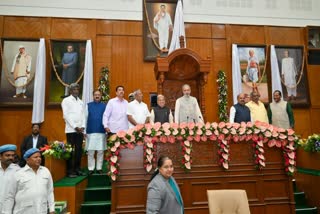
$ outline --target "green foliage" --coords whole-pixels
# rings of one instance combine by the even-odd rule
[[[106,65],[105,67],[102,67],[100,73],[99,86],[98,88],[101,92],[102,96],[101,100],[102,102],[107,103],[110,98],[110,90],[109,73],[109,69]]]
[[[314,134],[305,139],[300,139],[298,143],[298,145],[302,147],[305,151],[310,152],[320,152],[320,135],[318,134]]]
[[[224,71],[220,70],[218,73],[217,81],[218,85],[218,107],[219,105],[218,112],[219,120],[222,122],[226,122],[228,121],[227,106],[227,87],[226,76]]]

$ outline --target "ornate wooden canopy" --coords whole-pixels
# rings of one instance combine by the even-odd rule
[[[181,94],[181,86],[186,83],[190,85],[192,90],[192,95],[196,97],[199,102],[200,108],[204,117],[205,117],[205,104],[204,87],[207,82],[208,76],[211,69],[211,61],[209,57],[206,59],[201,58],[199,54],[190,49],[186,48],[181,48],[176,50],[171,53],[166,57],[157,57],[155,66],[154,68],[155,76],[157,80],[157,86],[158,94],[163,94],[167,99],[167,105],[173,110],[175,101]],[[185,45],[179,45],[182,47]]]

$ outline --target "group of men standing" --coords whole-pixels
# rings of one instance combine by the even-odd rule
[[[101,103],[101,92],[96,89],[93,93],[94,101],[89,103],[85,107],[79,96],[79,85],[73,82],[70,86],[70,96],[66,97],[62,102],[63,117],[66,123],[65,130],[67,141],[72,147],[74,152],[71,157],[67,162],[67,177],[76,177],[84,174],[80,171],[82,151],[82,146],[84,138],[86,142],[86,149],[88,152],[88,166],[89,174],[93,174],[95,169],[98,174],[102,173],[103,154],[106,149],[106,137],[115,134],[120,131],[125,131],[139,124],[152,123],[158,122],[163,123],[168,122],[172,123],[174,120],[178,123],[187,122],[203,122],[203,118],[196,98],[191,96],[191,87],[186,84],[182,86],[183,96],[177,99],[175,109],[175,116],[172,115],[171,109],[165,106],[165,97],[158,94],[157,101],[158,106],[152,109],[150,114],[148,107],[143,101],[143,94],[140,89],[136,90],[133,94],[134,98],[130,103],[124,98],[124,94],[125,90],[123,86],[116,86],[116,97],[109,100],[108,104]],[[97,150],[97,159],[93,158]]]
[[[294,128],[294,119],[293,112],[291,106],[289,102],[283,100],[282,97],[281,91],[277,90],[273,92],[273,102],[268,105],[270,106],[266,109],[263,103],[259,100],[260,96],[256,90],[251,93],[251,101],[246,102],[244,93],[238,94],[237,99],[238,103],[234,105],[230,108],[230,123],[238,122],[236,123],[247,122],[253,122],[258,121],[271,124],[277,127],[283,128],[285,129]]]

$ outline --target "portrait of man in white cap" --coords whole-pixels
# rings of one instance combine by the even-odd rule
[[[13,76],[16,89],[16,94],[12,97],[15,98],[19,97],[26,98],[27,98],[26,93],[26,88],[29,77],[30,79],[31,65],[32,58],[26,51],[25,46],[21,44],[20,46],[19,44],[19,52],[15,55],[12,66],[11,71],[11,72]]]

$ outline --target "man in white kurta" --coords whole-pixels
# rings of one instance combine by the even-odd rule
[[[47,214],[49,209],[50,214],[54,214],[54,204],[53,183],[51,174],[47,168],[41,165],[41,155],[39,150],[35,148],[30,148],[25,154],[22,158],[25,158],[27,163],[25,167],[16,172],[13,178],[9,183],[9,189],[8,193],[5,198],[4,202],[4,206],[2,214]]]
[[[128,105],[127,114],[129,123],[129,128],[132,128],[139,124],[144,124],[149,122],[150,114],[150,113],[147,106],[144,102],[142,102],[143,95],[140,89],[134,92],[135,100],[129,103]]]
[[[289,99],[294,99],[297,95],[297,86],[296,81],[297,71],[295,63],[293,58],[289,57],[289,53],[286,49],[286,51],[284,51],[284,57],[282,60],[282,65],[281,74],[284,84],[286,87],[287,91],[287,95]]]
[[[160,49],[165,52],[169,51],[168,50],[169,31],[172,30],[172,21],[169,13],[166,12],[166,7],[165,5],[161,5],[160,7],[160,11],[158,12],[154,18],[153,23],[154,21],[154,28],[158,31],[159,45]]]
[[[85,127],[85,121],[84,106],[82,100],[78,97],[79,95],[80,86],[76,83],[72,83],[69,87],[70,87],[70,91],[71,95],[63,99],[61,104],[63,113],[63,117],[65,121],[65,130],[67,141],[67,143],[71,145],[73,151],[70,158],[67,161],[67,177],[77,177],[77,175],[85,175],[80,171],[81,164],[82,152],[83,134]]]
[[[274,101],[269,105],[268,112],[269,123],[277,127],[283,128],[285,129],[294,128],[294,122],[295,124],[293,112],[291,106],[289,102],[283,100],[281,92],[279,90],[275,90],[273,94],[273,99]]]
[[[191,93],[191,89],[189,85],[186,84],[182,86],[183,96],[179,98],[176,100],[175,109],[175,123],[190,122],[195,122],[193,123],[202,122],[203,124],[203,117],[196,98],[190,95]]]
[[[15,156],[17,147],[15,146],[17,145],[9,144],[5,144],[7,145],[0,146],[0,161],[1,159],[0,168],[0,214],[2,213],[2,209],[5,196],[8,194],[8,185],[10,180],[12,180],[14,175],[20,168],[18,165],[13,163]]]
[[[28,54],[26,52],[25,48],[23,45],[19,46],[19,53],[17,53],[13,61],[11,72],[14,76],[16,90],[16,94],[13,96],[14,98],[19,97],[27,98],[26,94],[26,87],[28,79],[29,76],[30,78],[31,67],[31,63],[32,57]]]

